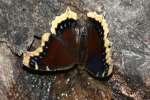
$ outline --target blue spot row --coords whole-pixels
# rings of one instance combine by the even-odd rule
[[[72,19],[68,19],[64,21],[59,24],[57,29],[55,30],[60,31],[58,30],[63,31],[65,28],[70,27],[75,23],[75,20]]]

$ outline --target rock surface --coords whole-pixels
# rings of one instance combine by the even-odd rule
[[[112,99],[117,100],[150,100],[150,12],[150,1],[146,0],[93,0],[95,1],[87,0],[12,0],[0,0],[0,100],[108,100]],[[35,35],[40,36],[45,32],[49,32],[51,25],[47,22],[51,22],[57,14],[58,15],[65,10],[67,6],[69,6],[80,14],[83,14],[88,11],[96,11],[104,15],[109,25],[110,33],[110,40],[112,44],[112,56],[114,68],[114,75],[107,81],[99,81],[93,78],[84,71],[79,68],[75,68],[69,71],[62,73],[43,75],[35,74],[23,69],[22,66],[22,58],[17,56],[20,56],[31,44]]]

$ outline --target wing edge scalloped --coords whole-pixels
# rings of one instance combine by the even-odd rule
[[[61,14],[60,16],[56,16],[54,20],[53,19],[52,24],[51,29],[50,29],[52,34],[56,34],[56,29],[58,25],[59,24],[63,21],[65,21],[67,19],[72,19],[77,20],[77,14],[75,12],[71,11],[69,7],[68,7],[65,12],[66,13]]]
[[[32,51],[31,52],[27,51],[23,54],[23,65],[24,65],[28,67],[29,67],[30,58],[34,56],[39,56],[40,53],[43,52],[43,47],[45,46],[45,42],[47,42],[48,41],[50,36],[51,36],[51,33],[44,33],[42,36],[41,40],[41,44],[36,50]]]

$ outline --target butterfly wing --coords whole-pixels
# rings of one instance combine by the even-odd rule
[[[88,18],[87,28],[88,32],[87,31],[88,35],[87,41],[88,45],[87,48],[88,56],[86,64],[87,62],[87,67],[86,67],[89,73],[90,73],[96,77],[99,78],[104,78],[110,76],[112,72],[112,68],[113,69],[110,63],[110,46],[108,38],[108,26],[104,18],[102,18],[104,17],[99,15],[94,12],[90,12],[87,14]]]
[[[41,45],[41,46],[34,51],[32,52],[28,52],[24,53],[24,55],[23,64],[28,67],[35,70],[46,71],[50,71],[65,70],[70,68],[74,66],[75,63],[76,65],[77,59],[74,53],[75,53],[75,49],[77,46],[75,38],[76,34],[74,28],[76,24],[77,16],[74,12],[70,11],[70,9],[67,9],[65,13],[61,15],[56,17],[54,21],[52,21],[52,25],[51,30],[52,34],[48,33],[46,33],[42,36]]]

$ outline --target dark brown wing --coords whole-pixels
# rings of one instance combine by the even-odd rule
[[[43,52],[41,52],[38,56],[34,56],[30,58],[29,64],[30,68],[37,70],[45,71],[49,71],[64,70],[68,69],[74,66],[75,62],[76,62],[76,58],[72,56],[72,55],[63,44],[60,40],[55,37],[50,37],[48,42],[45,42],[45,46],[43,46]]]
[[[106,21],[104,20],[102,16],[98,15],[95,13],[92,12],[88,14],[87,28],[88,32],[87,37],[88,35],[87,41],[88,39],[88,45],[87,49],[88,52],[87,67],[86,67],[88,71],[89,72],[93,75],[98,78],[104,78],[110,76],[112,72],[112,66],[110,64],[110,49],[108,37],[108,29]]]

